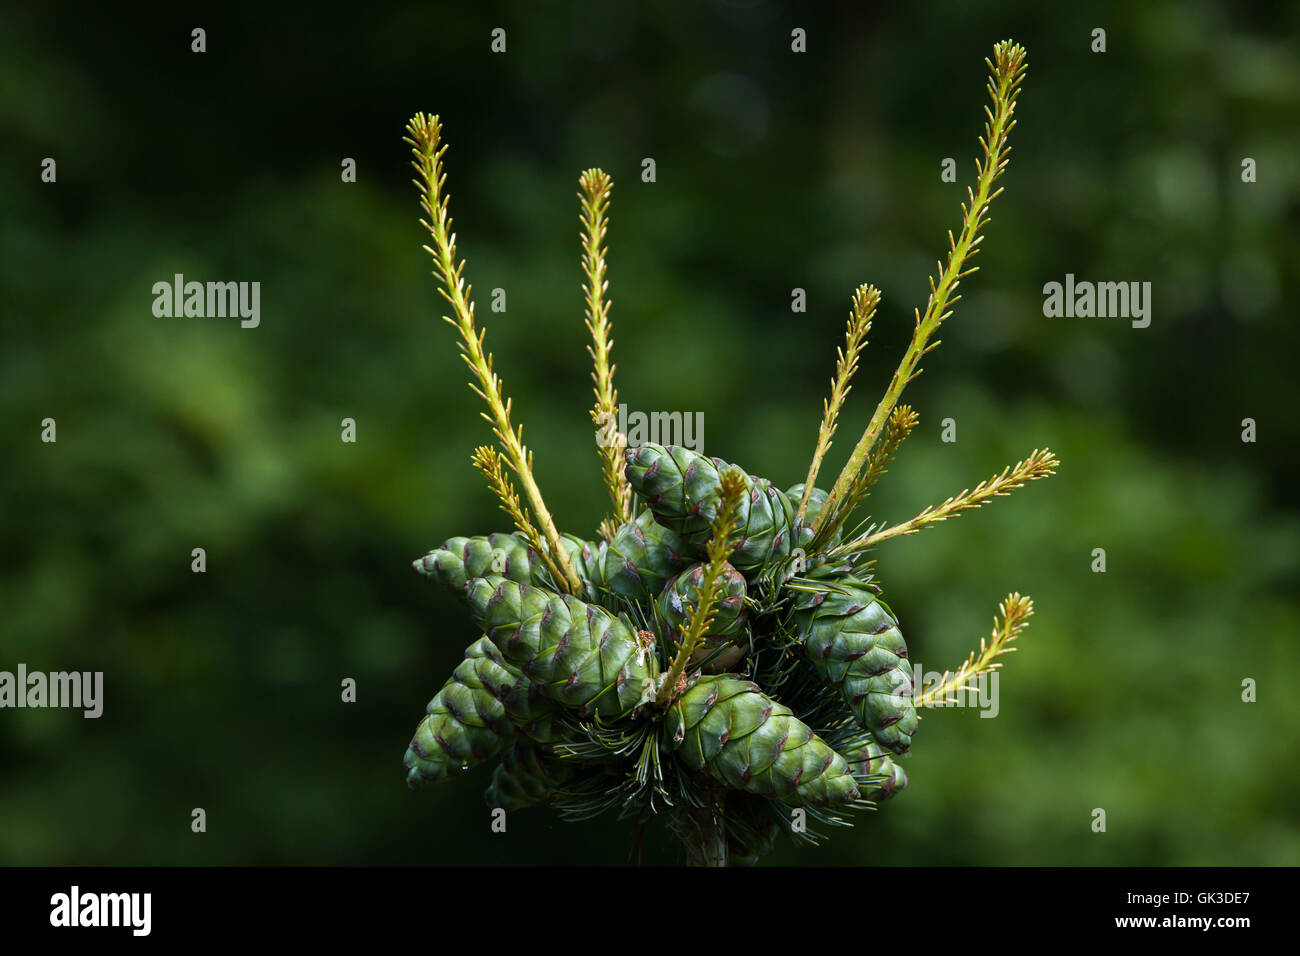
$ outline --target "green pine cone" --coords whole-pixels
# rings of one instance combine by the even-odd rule
[[[574,761],[559,757],[526,738],[519,738],[505,751],[493,774],[492,780],[484,795],[489,807],[511,811],[550,802],[559,788],[572,776]]]
[[[867,582],[849,573],[826,579],[824,591],[801,592],[796,596],[794,621],[797,639],[824,680],[841,692],[861,726],[871,732],[879,744],[897,754],[905,753],[919,724],[913,700],[914,677],[906,645],[893,614]]]
[[[490,656],[513,677],[509,685],[499,685],[492,688],[504,706],[507,715],[518,731],[535,741],[542,743],[551,743],[555,738],[554,723],[559,707],[555,702],[543,694],[540,687],[514,666],[507,662],[496,647],[486,636],[480,639],[485,656]]]
[[[699,590],[703,582],[705,565],[695,564],[668,583],[658,598],[658,607],[664,621],[674,634],[682,634],[694,609],[699,603]],[[714,619],[707,633],[712,636],[727,636],[736,633],[744,624],[746,587],[745,577],[729,564],[724,567],[720,596],[715,606]]]
[[[682,447],[647,444],[627,450],[626,475],[634,491],[646,501],[660,523],[679,534],[698,557],[712,534],[710,522],[716,517],[720,501],[720,470],[733,466]],[[750,571],[786,557],[801,538],[794,527],[797,505],[765,479],[751,477],[738,468],[745,477],[749,493],[742,501],[737,536],[740,544],[730,556],[731,563],[740,571]]]
[[[662,591],[666,583],[690,563],[688,559],[689,550],[676,534],[657,522],[652,511],[646,508],[634,520],[623,524],[608,545],[601,545],[593,563],[593,581],[622,597],[634,600],[653,598]]]
[[[515,722],[505,699],[515,698],[515,713],[524,713],[529,692],[524,690],[524,701],[518,701],[518,687],[523,675],[503,661],[500,652],[485,638],[481,638],[466,650],[465,657],[428,705],[405,754],[404,763],[408,770],[407,782],[412,788],[453,776],[497,755],[515,736]]]
[[[412,564],[418,572],[441,583],[454,593],[461,594],[468,580],[491,573],[514,581],[531,582],[542,570],[537,556],[522,539],[511,534],[496,533],[485,536],[451,538]]]
[[[871,737],[865,736],[862,742],[841,751],[849,765],[851,771],[857,774],[869,774],[880,779],[867,783],[866,796],[876,801],[884,801],[907,787],[908,781],[906,773],[898,762]]]
[[[550,584],[544,565],[523,539],[513,534],[496,533],[485,536],[453,537],[412,564],[418,572],[443,584],[450,591],[461,596],[469,580],[487,575],[494,575],[521,582],[545,586]],[[590,587],[593,581],[601,580],[605,545],[588,542],[571,534],[562,534],[561,544],[580,579]]]
[[[813,527],[828,495],[828,491],[815,487],[809,499],[809,506],[800,530],[800,546],[807,546],[811,541],[814,535]],[[795,504],[796,509],[801,500],[806,483],[800,482],[785,491],[785,495]],[[842,529],[837,529],[830,539],[829,546],[834,546],[842,540]]]
[[[851,804],[861,795],[845,761],[784,705],[766,696],[756,684],[733,675],[703,676],[672,705],[665,719],[665,740],[691,768],[708,771],[713,777],[731,788],[797,805],[831,806]]]
[[[503,656],[539,687],[542,694],[584,714],[598,713],[602,718],[615,719],[629,714],[641,701],[646,682],[651,678],[650,659],[631,626],[601,607],[567,595],[560,596],[544,589],[499,577],[492,576],[471,580],[465,591],[474,618]]]
[[[573,535],[565,533],[561,535],[561,544],[565,551],[573,568],[589,590],[594,583],[602,582],[606,545],[602,542],[590,542]],[[544,583],[535,576],[530,583],[539,584]]]

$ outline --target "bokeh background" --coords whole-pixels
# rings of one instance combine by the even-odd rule
[[[652,826],[634,853],[630,823],[609,819],[573,826],[542,809],[512,814],[507,836],[491,834],[481,796],[488,770],[412,795],[399,760],[424,706],[476,635],[460,606],[413,573],[409,562],[450,535],[507,529],[468,457],[488,437],[429,272],[401,130],[417,109],[443,114],[453,215],[490,344],[536,456],[539,482],[563,527],[592,537],[605,505],[591,433],[575,196],[578,172],[598,164],[615,177],[610,264],[619,389],[634,409],[703,412],[707,450],[785,485],[802,479],[854,286],[874,281],[885,295],[827,473],[837,471],[898,360],[974,168],[987,54],[1006,35],[1027,45],[1030,63],[1009,172],[967,294],[908,396],[923,421],[870,503],[874,516],[899,521],[1048,444],[1064,462],[1057,477],[878,552],[881,576],[917,660],[929,671],[957,665],[988,630],[998,601],[1012,589],[1032,594],[1038,614],[1002,673],[998,719],[950,709],[928,715],[907,764],[909,791],[816,850],[781,845],[770,861],[783,864],[1300,864],[1296,568],[1300,562],[1294,308],[1300,264],[1300,66],[1295,3],[861,4],[793,13],[765,0],[698,3],[428,4],[111,9],[34,3],[0,12],[0,403],[1,429],[0,669],[105,671],[105,715],[96,722],[67,711],[0,710],[0,861],[13,864],[647,864],[679,861],[669,834]],[[262,323],[153,317],[151,285],[180,271],[190,278],[262,282]],[[1089,280],[1151,281],[1153,323],[1043,317],[1041,286],[1070,272]],[[489,32],[507,28],[508,53],[490,54]],[[791,28],[808,30],[808,53],[790,53]],[[791,288],[807,289],[808,313],[790,313]],[[40,442],[42,418],[57,419],[58,444]],[[191,548],[206,548],[208,572],[190,573]],[[942,158],[958,160],[959,183],[940,181]],[[340,182],[342,158],[357,159],[359,182]],[[487,294],[506,288],[508,312],[491,313]],[[194,26],[207,29],[207,53],[189,52]],[[57,159],[57,184],[39,182],[45,156]],[[208,833],[190,832],[193,807],[207,810]],[[1092,28],[1107,29],[1107,53],[1090,52]],[[1258,182],[1241,183],[1242,158],[1257,160]],[[340,442],[342,418],[356,419],[358,442]],[[942,418],[956,418],[958,441],[940,442]],[[359,684],[356,704],[339,701],[344,677]],[[1242,679],[1258,681],[1258,703],[1241,702]],[[639,181],[645,156],[657,160],[658,182]],[[1107,573],[1089,570],[1095,547],[1107,549]],[[1258,442],[1241,442],[1244,417],[1258,421]],[[1093,808],[1107,810],[1107,833],[1091,830]]]

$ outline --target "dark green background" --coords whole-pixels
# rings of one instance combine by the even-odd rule
[[[191,13],[42,6],[0,12],[0,403],[3,425],[0,669],[105,671],[105,716],[94,722],[67,711],[0,711],[0,861],[11,863],[611,863],[630,859],[629,823],[564,824],[547,810],[512,814],[507,836],[490,834],[481,796],[488,770],[413,795],[404,787],[401,754],[424,707],[476,634],[462,608],[412,573],[410,561],[450,535],[506,529],[468,455],[488,438],[429,272],[401,130],[415,110],[444,116],[452,210],[490,345],[536,457],[538,479],[562,527],[591,537],[605,505],[591,436],[575,191],[579,171],[598,164],[615,177],[610,261],[619,391],[634,409],[703,412],[707,450],[784,485],[802,479],[854,285],[874,281],[885,295],[826,476],[838,470],[898,359],[973,172],[987,54],[1006,35],[1027,45],[1030,64],[1008,176],[965,298],[908,395],[923,421],[871,503],[875,516],[898,521],[1047,444],[1064,462],[1058,477],[878,552],[881,576],[917,661],[929,671],[957,665],[988,630],[997,602],[1011,589],[1032,594],[1039,613],[1003,672],[998,720],[960,709],[929,714],[907,763],[911,789],[816,851],[781,845],[772,863],[1300,864],[1297,661],[1297,319],[1300,80],[1296,4],[949,2],[792,14],[769,2],[692,3],[351,5],[285,11],[237,4]],[[154,318],[151,285],[178,272],[197,279],[262,282],[262,327],[243,331],[234,320]],[[1043,317],[1041,286],[1070,272],[1080,279],[1153,282],[1153,323]],[[645,863],[678,860],[670,836],[653,826],[641,844]],[[508,54],[489,54],[489,31],[507,28]],[[808,30],[808,54],[789,52],[791,27]],[[207,28],[208,53],[189,52],[191,27]],[[341,158],[357,159],[359,182],[340,183]],[[45,156],[58,160],[58,184],[38,181]],[[191,548],[207,549],[208,573],[190,573]],[[808,313],[790,314],[793,287],[808,290]],[[359,702],[340,703],[342,678],[358,680]],[[958,159],[959,184],[939,181],[946,156]],[[357,419],[358,443],[340,442],[341,418]],[[190,832],[191,808],[207,809],[208,833]],[[44,417],[57,418],[58,444],[39,441]],[[1239,181],[1244,156],[1258,160],[1258,183]],[[939,442],[942,418],[957,419],[958,442]],[[639,181],[644,156],[657,159],[658,183]],[[1258,420],[1258,443],[1241,443],[1242,418]],[[508,290],[508,312],[489,311],[492,288]],[[1108,30],[1108,52],[1088,50],[1096,26]],[[1095,547],[1107,549],[1108,573],[1089,571]],[[1258,703],[1240,702],[1245,677],[1258,681]],[[1096,807],[1108,811],[1107,833],[1089,827]]]

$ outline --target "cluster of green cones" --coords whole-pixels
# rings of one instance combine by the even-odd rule
[[[573,820],[609,810],[640,818],[666,813],[673,826],[708,800],[724,800],[731,859],[752,861],[766,852],[783,829],[804,840],[816,833],[790,824],[801,816],[844,826],[847,812],[871,807],[907,786],[898,757],[907,752],[918,723],[913,698],[913,672],[900,628],[864,563],[829,562],[805,552],[825,492],[815,490],[803,522],[795,518],[803,486],[781,491],[767,481],[682,447],[649,444],[626,450],[626,475],[641,509],[607,541],[589,542],[566,534],[560,539],[584,588],[581,597],[564,592],[523,539],[511,534],[452,538],[414,563],[418,571],[463,598],[481,635],[429,704],[404,757],[411,787],[449,778],[496,759],[486,797],[489,806],[509,810],[548,804]],[[746,482],[728,564],[719,580],[711,626],[671,696],[659,693],[687,622],[700,600],[705,553],[721,501],[721,473],[737,470]]]

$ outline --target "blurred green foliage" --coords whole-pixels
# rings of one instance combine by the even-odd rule
[[[579,170],[597,164],[615,176],[610,266],[619,390],[633,408],[704,412],[706,449],[784,485],[802,479],[854,285],[874,281],[885,296],[827,472],[837,471],[899,357],[973,170],[988,50],[1009,35],[1030,50],[1009,174],[966,296],[908,396],[923,421],[869,504],[875,516],[898,521],[1047,444],[1064,462],[1058,477],[878,552],[879,572],[918,662],[929,671],[957,665],[988,630],[997,601],[1011,589],[1033,594],[1038,614],[1002,673],[998,719],[959,709],[929,713],[906,765],[911,789],[816,851],[780,845],[773,863],[1300,864],[1296,580],[1300,541],[1294,371],[1300,206],[1298,7],[1259,3],[933,4],[792,14],[761,0],[695,4],[401,5],[382,12],[229,4],[200,13],[31,6],[0,13],[0,403],[4,426],[0,668],[104,670],[105,716],[87,721],[68,711],[0,710],[0,861],[11,863],[664,863],[679,859],[670,837],[652,825],[635,845],[629,820],[567,825],[545,810],[512,814],[508,835],[492,835],[481,799],[487,770],[415,795],[405,790],[400,757],[423,708],[475,635],[457,602],[425,585],[408,562],[450,535],[504,529],[502,517],[467,457],[487,437],[423,252],[401,128],[416,109],[443,114],[453,216],[495,358],[536,455],[538,479],[562,527],[592,537],[604,504],[589,424],[575,191]],[[1042,317],[1042,285],[1070,271],[1080,279],[1152,281],[1153,323]],[[262,323],[153,317],[151,285],[180,271],[190,278],[262,282]],[[494,26],[508,29],[508,54],[488,53]],[[789,52],[791,27],[808,30],[808,54]],[[958,159],[959,184],[940,182],[940,161]],[[809,312],[790,314],[793,287],[808,289]],[[39,442],[42,418],[58,420],[58,444]],[[340,183],[341,158],[357,159],[359,182]],[[38,181],[45,156],[58,160],[57,185]],[[193,26],[207,29],[208,53],[189,52]],[[208,572],[190,573],[191,548],[206,548]],[[343,678],[358,680],[358,703],[339,702]],[[1258,443],[1240,442],[1242,418],[1258,420]],[[957,443],[939,442],[942,418],[957,419]],[[208,833],[190,833],[193,807],[207,810]],[[1244,156],[1258,161],[1258,183],[1240,182]],[[508,290],[507,313],[487,308],[494,287]],[[357,444],[339,441],[343,417],[357,420]],[[658,182],[639,181],[644,156],[657,159]],[[1245,677],[1258,680],[1259,703],[1240,702]],[[1094,547],[1107,549],[1107,574],[1089,571]],[[1107,53],[1088,50],[1096,26],[1107,29]],[[1107,810],[1107,833],[1089,829],[1095,807]]]

